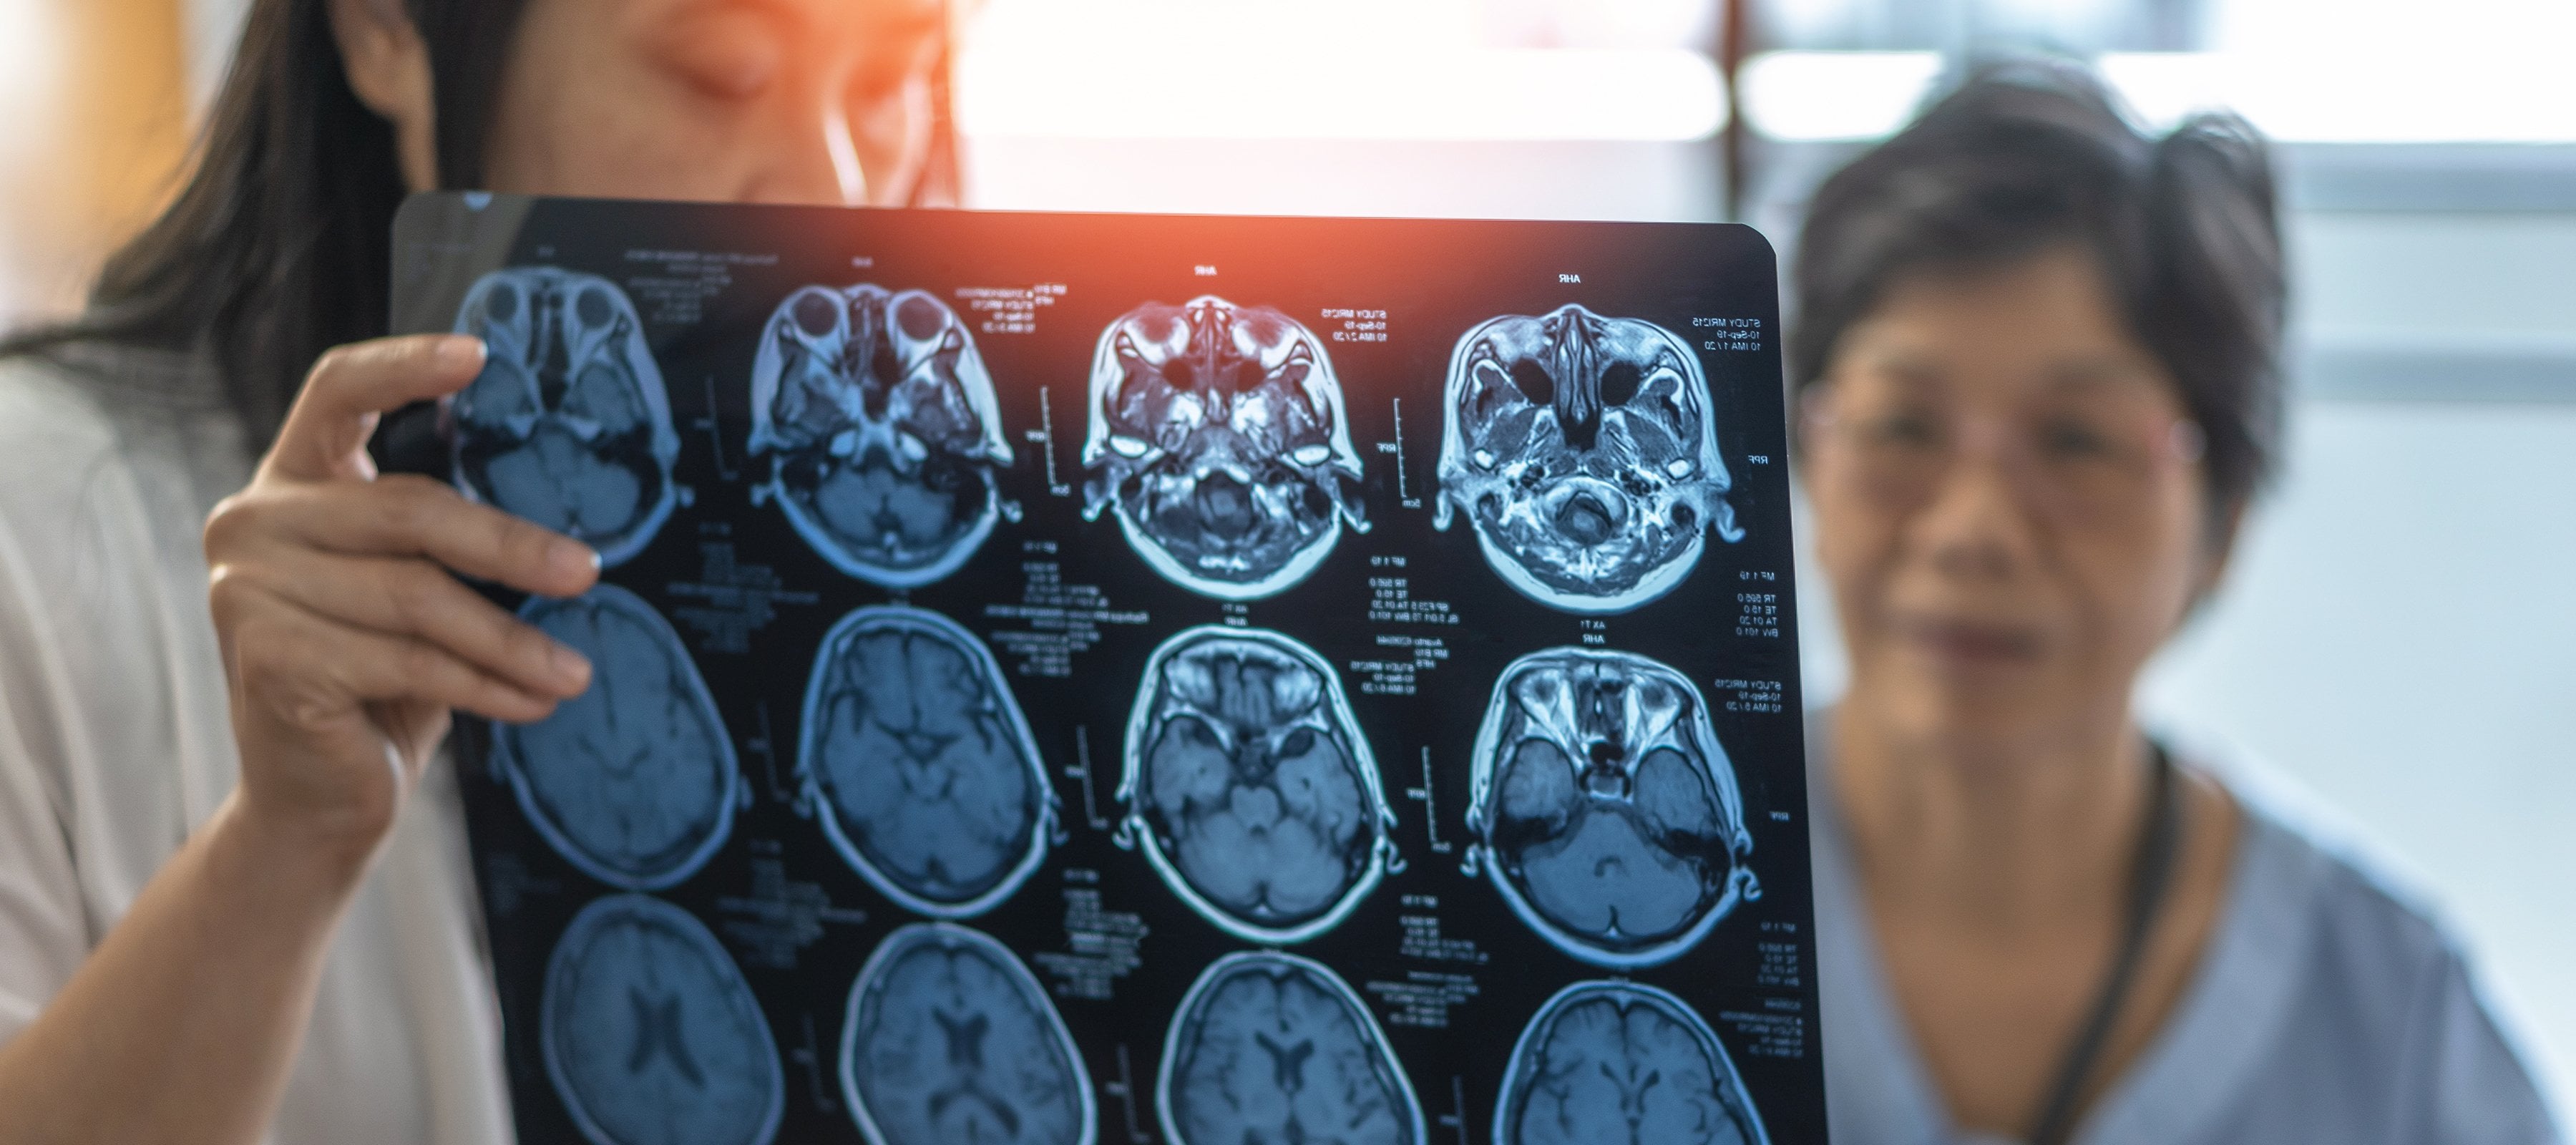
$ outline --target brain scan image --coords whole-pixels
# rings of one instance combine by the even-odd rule
[[[1007,898],[1041,862],[1056,822],[1054,797],[1034,737],[993,655],[971,632],[937,613],[904,606],[869,606],[846,615],[826,636],[808,682],[799,759],[803,787],[830,840],[846,860],[876,889],[911,911],[945,919],[977,915]]]
[[[1469,873],[1480,865],[1521,920],[1572,957],[1606,967],[1631,968],[1665,963],[1692,947],[1739,902],[1759,896],[1759,883],[1744,862],[1752,846],[1735,777],[1696,688],[1676,670],[1641,656],[1604,650],[1563,648],[1526,655],[1508,666],[1497,683],[1474,748],[1468,825],[1473,835]]]
[[[765,1145],[776,1134],[784,1106],[783,1070],[765,1017],[747,982],[715,937],[692,915],[646,895],[620,894],[596,900],[577,914],[550,956],[540,1004],[542,1053],[548,1074],[573,1121],[594,1145]]]
[[[1317,653],[1277,632],[1205,625],[1170,638],[1149,659],[1127,729],[1124,777],[1118,795],[1127,808],[1121,844],[1141,843],[1152,865],[1179,896],[1216,926],[1248,942],[1300,942],[1336,926],[1394,864],[1393,817],[1382,793],[1378,770],[1332,667]]]
[[[489,350],[484,370],[451,401],[453,481],[466,495],[592,545],[604,565],[615,566],[644,548],[669,514],[678,495],[671,475],[680,447],[659,369],[648,351],[637,312],[623,291],[604,277],[543,267],[495,270],[474,283],[460,308],[454,331],[481,337]]]
[[[536,724],[494,724],[492,766],[513,789],[523,813],[559,854],[593,878],[627,889],[661,889],[692,875],[726,841],[741,791],[735,751],[708,690],[671,625],[640,597],[616,585],[600,584],[576,599],[530,598],[519,617],[589,658],[594,668],[591,686]]]
[[[1158,1110],[1173,1145],[1419,1145],[1426,1141],[1425,1122],[1410,1082],[1379,1027],[1350,987],[1319,962],[1275,952],[1239,952],[1219,958],[1193,984],[1176,1012],[1165,1043],[1157,1089]]]
[[[1519,592],[1559,610],[1596,614],[1630,610],[1668,592],[1697,565],[1709,530],[1731,542],[1743,536],[1724,497],[1729,487],[1701,367],[1686,342],[1648,321],[1602,317],[1576,304],[1542,316],[1503,316],[1470,329],[1454,349],[1447,377],[1436,527],[1446,529],[1454,512],[1468,517],[1490,566]]]
[[[1569,986],[1546,1003],[1518,1039],[1503,1080],[1494,1121],[1494,1145],[1767,1145],[1767,1135],[1750,1097],[1713,1030],[1679,998],[1658,988],[1619,981],[1596,981]]]
[[[1224,600],[1248,600],[1275,594],[1303,580],[1329,554],[1345,526],[1367,529],[1357,486],[1363,469],[1349,437],[1341,390],[1323,345],[1304,327],[1278,310],[1201,296],[1181,305],[1147,304],[1118,319],[1099,338],[1092,370],[1084,466],[1097,472],[1087,487],[1086,519],[1111,506],[1131,546],[1155,571],[1193,592]]]
[[[1066,1026],[1038,982],[1013,954],[993,938],[951,923],[915,923],[891,933],[865,963],[852,988],[842,1036],[840,1074],[843,1093],[861,1132],[872,1145],[1093,1145],[1097,1111],[1090,1077]]]
[[[813,549],[845,574],[888,588],[910,588],[940,580],[966,562],[983,543],[1003,509],[992,469],[1012,464],[991,379],[964,323],[934,295],[917,289],[894,292],[864,282],[841,290],[809,285],[791,294],[774,312],[762,335],[751,380],[752,418],[749,453],[772,458],[771,478],[756,497],[773,497]]]

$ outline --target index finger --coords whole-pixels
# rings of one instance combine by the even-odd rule
[[[381,414],[410,403],[453,393],[471,382],[481,371],[486,353],[482,340],[465,335],[432,334],[382,338],[333,348],[316,361],[263,466],[285,476],[316,480],[335,477],[371,477],[373,472],[362,449]]]

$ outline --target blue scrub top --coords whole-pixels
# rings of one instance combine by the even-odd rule
[[[2546,1104],[2477,993],[2455,937],[2353,858],[2331,850],[2243,785],[2229,784],[2244,814],[2225,903],[2193,979],[2147,1050],[2084,1116],[2075,1145],[2395,1145],[2562,1145]],[[1999,1139],[1956,1129],[1892,999],[1851,866],[1848,843],[1831,803],[1824,721],[1812,719],[1809,766],[1821,1008],[1831,1136],[1839,1145],[1999,1145]]]

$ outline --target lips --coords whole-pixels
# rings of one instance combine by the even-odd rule
[[[2029,626],[1998,622],[1952,618],[1917,618],[1897,621],[1896,630],[1907,643],[1939,661],[1964,668],[2007,667],[2035,663],[2042,657],[2045,642],[2040,632]]]

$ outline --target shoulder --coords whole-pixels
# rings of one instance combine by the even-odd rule
[[[2237,1126],[2264,1137],[2274,1114],[2300,1119],[2354,1117],[2347,1139],[2533,1143],[2557,1140],[2538,1090],[2480,987],[2463,939],[2427,888],[2400,861],[2311,797],[2251,765],[2217,769],[2243,813],[2231,900],[2204,963],[2199,988],[2207,1000],[2229,1000],[2224,1025],[2259,1048],[2247,1066],[2263,1080],[2248,1087],[2236,1113],[2260,1123]]]
[[[34,358],[0,359],[0,526],[23,529],[74,505],[95,480],[100,468],[116,464],[117,440],[112,424],[71,373],[57,365]]]

